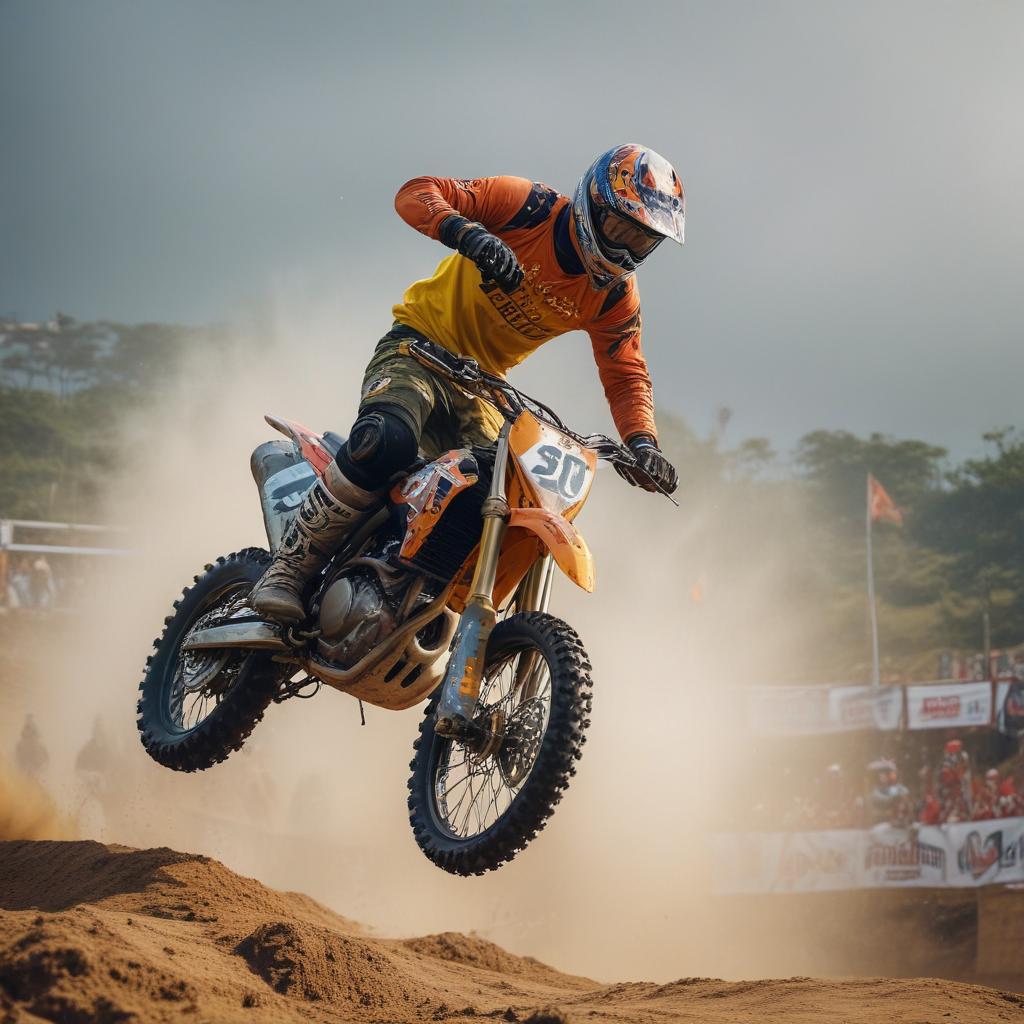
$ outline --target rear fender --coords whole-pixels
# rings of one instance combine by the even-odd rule
[[[587,592],[592,592],[595,584],[593,558],[585,541],[573,524],[563,517],[541,508],[512,508],[508,524],[509,529],[523,529],[535,535],[552,556],[559,567],[570,579]]]
[[[273,416],[268,414],[264,418],[269,425],[291,439],[298,447],[303,459],[308,462],[319,477],[323,477],[327,468],[334,459],[334,455],[324,441],[321,435],[297,422]]]

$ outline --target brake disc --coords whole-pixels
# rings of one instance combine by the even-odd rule
[[[230,656],[230,651],[203,651],[186,651],[180,659],[182,690],[186,693],[194,693],[204,688],[222,671]]]
[[[179,646],[179,661],[178,668],[184,693],[194,693],[202,689],[215,679],[227,663],[232,653],[230,649],[201,649],[182,651]],[[212,621],[224,618],[224,608],[217,608],[203,615],[192,625],[182,642],[198,631],[204,628]]]
[[[517,786],[526,778],[533,766],[544,734],[544,703],[538,699],[531,699],[519,705],[509,718],[506,724],[504,741],[496,757],[504,781],[511,787]]]

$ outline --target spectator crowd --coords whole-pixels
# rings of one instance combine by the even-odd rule
[[[60,559],[56,570],[43,554],[10,553],[0,550],[0,611],[72,609],[83,607],[86,578],[84,571],[73,559]]]
[[[1024,816],[1024,758],[1014,758],[1004,765],[979,769],[960,738],[946,740],[940,755],[927,761],[905,781],[895,758],[879,757],[858,768],[835,762],[815,773],[802,774],[786,767],[762,791],[743,826],[768,831],[794,831],[867,828],[885,824],[900,827],[941,824]]]

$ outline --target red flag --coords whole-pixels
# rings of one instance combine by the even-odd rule
[[[869,474],[868,478],[869,496],[869,511],[871,522],[887,521],[897,525],[902,525],[903,521],[902,513],[884,488],[874,476]]]

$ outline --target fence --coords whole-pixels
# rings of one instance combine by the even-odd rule
[[[6,612],[26,610],[73,610],[80,605],[86,583],[86,566],[97,559],[120,557],[129,554],[129,549],[115,545],[117,538],[124,535],[124,529],[97,525],[10,519],[0,519],[0,609]]]
[[[969,888],[993,884],[1024,883],[1024,817],[934,826],[912,826],[906,829],[883,825],[864,830],[830,830],[788,833],[718,833],[710,841],[715,891],[722,893],[787,893],[904,887]]]

